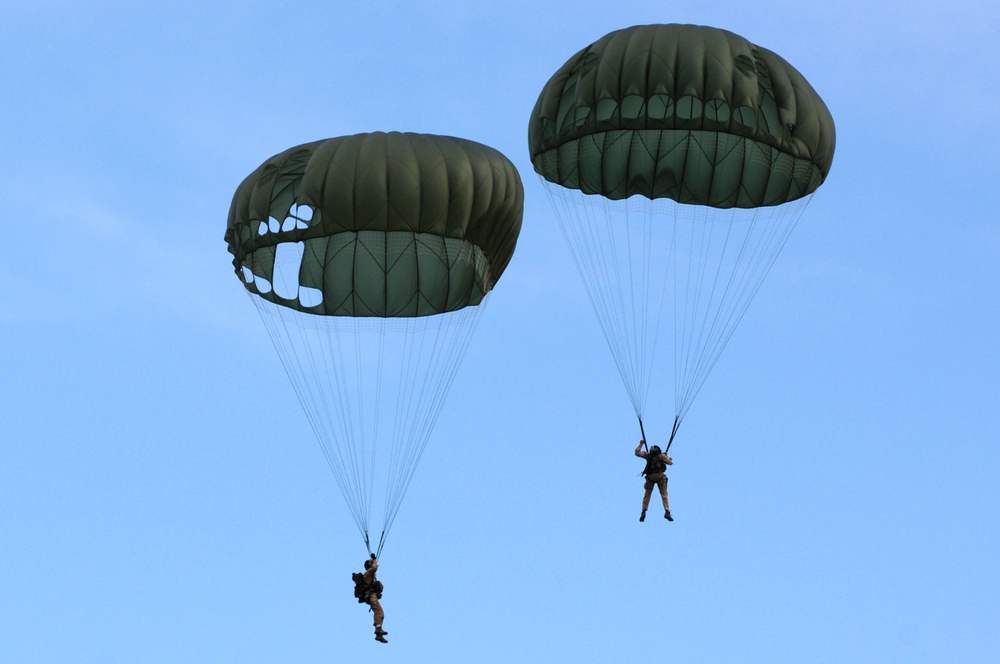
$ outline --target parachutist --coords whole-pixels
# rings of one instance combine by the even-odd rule
[[[352,574],[352,579],[355,583],[355,595],[359,603],[367,603],[374,615],[373,619],[375,631],[375,639],[383,643],[387,643],[385,636],[389,633],[382,628],[384,612],[380,604],[380,600],[383,592],[383,584],[375,578],[378,567],[378,562],[375,554],[371,554],[370,559],[366,560],[364,564],[365,572]]]
[[[645,444],[645,440],[641,440],[635,451],[635,456],[646,459],[646,465],[642,473],[645,477],[644,492],[640,522],[645,521],[646,513],[654,485],[658,486],[665,512],[664,518],[673,522],[669,507],[667,489],[667,479],[664,474],[667,465],[673,465],[672,458],[663,453],[659,447],[654,445],[646,452],[641,451]]]

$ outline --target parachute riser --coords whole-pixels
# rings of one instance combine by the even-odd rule
[[[664,453],[669,454],[670,447],[676,435],[680,422],[680,417],[678,414],[675,418],[670,437]]]

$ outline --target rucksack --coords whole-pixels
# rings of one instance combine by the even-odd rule
[[[362,573],[352,573],[352,580],[355,584],[354,595],[358,600],[359,603],[364,603],[367,593],[365,592],[366,586],[364,582],[364,577]]]

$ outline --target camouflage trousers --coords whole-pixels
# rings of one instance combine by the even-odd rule
[[[647,510],[651,497],[653,486],[657,486],[662,499],[663,506],[665,511],[669,511],[669,507],[667,489],[667,478],[662,474],[651,474],[646,476],[646,480],[644,486],[644,495],[642,505],[643,513]]]
[[[381,629],[384,618],[384,612],[380,604],[379,598],[374,594],[370,594],[367,600],[367,602],[373,610],[373,621],[375,629]]]

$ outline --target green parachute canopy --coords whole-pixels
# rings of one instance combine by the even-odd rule
[[[267,160],[239,185],[231,205],[225,237],[237,273],[259,313],[369,552],[380,553],[488,297],[513,255],[523,216],[523,186],[514,165],[494,149],[460,138],[404,133],[371,133],[325,140],[294,147]],[[267,384],[255,393],[254,412],[281,413],[282,389]]]
[[[541,176],[643,431],[655,430],[655,423],[644,419],[651,383],[666,373],[654,365],[663,320],[671,320],[674,345],[674,417],[666,449],[812,195],[829,174],[835,147],[835,127],[829,110],[805,78],[781,57],[726,30],[692,25],[644,25],[611,32],[572,56],[546,83],[529,118],[528,149],[534,169]]]
[[[823,182],[830,169],[835,145],[835,128],[827,107],[802,75],[779,56],[728,31],[709,27],[670,24],[638,26],[612,32],[574,55],[546,84],[531,115],[529,126],[529,153],[536,171],[551,183],[616,200],[637,195],[717,208],[775,206],[810,194]]]
[[[513,253],[522,218],[523,188],[514,165],[496,150],[468,140],[432,135],[378,132],[323,140],[291,148],[267,160],[241,183],[234,196],[225,237],[236,268],[248,290],[282,306],[322,315],[394,317],[423,316],[457,310],[480,302],[505,269]],[[277,246],[303,242],[297,287],[278,293],[273,277]]]

